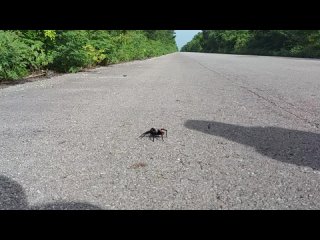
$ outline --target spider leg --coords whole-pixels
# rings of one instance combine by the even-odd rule
[[[145,136],[146,134],[150,134],[151,132],[152,131],[148,131],[139,136],[141,138]]]
[[[147,137],[154,142],[154,136],[151,134]]]

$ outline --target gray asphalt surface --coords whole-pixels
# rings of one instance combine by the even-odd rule
[[[175,53],[162,57],[98,68],[87,72],[57,76],[50,79],[13,86],[0,90],[0,209],[320,209],[320,79],[320,60],[290,58],[191,53]],[[168,138],[152,140],[137,137],[152,127],[168,129]]]

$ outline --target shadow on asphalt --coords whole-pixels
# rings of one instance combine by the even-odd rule
[[[23,188],[20,184],[13,180],[5,176],[0,175],[0,210],[100,210],[102,209],[89,203],[75,202],[55,202],[41,205],[29,206],[25,192]]]
[[[183,124],[186,128],[199,131],[208,134],[221,137],[245,145],[255,148],[258,153],[279,161],[296,165],[310,167],[315,170],[320,170],[320,134],[275,127],[248,127],[224,123],[212,121],[192,120],[188,120]]]

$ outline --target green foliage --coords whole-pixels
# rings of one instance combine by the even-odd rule
[[[90,61],[90,65],[88,66],[93,66],[98,64],[102,62],[105,58],[106,60],[106,54],[104,54],[104,50],[102,49],[99,50],[95,48],[95,47],[90,44],[88,44],[84,46],[84,49],[87,53]]]
[[[18,79],[33,71],[44,69],[50,69],[61,72],[75,72],[86,67],[93,67],[97,65],[104,65],[137,59],[143,59],[161,55],[177,51],[177,47],[175,41],[175,34],[173,30],[147,30],[145,31],[139,30],[43,30],[18,30],[14,31],[0,31],[0,79]]]
[[[109,62],[114,63],[124,61],[128,61],[136,59],[143,59],[147,58],[161,55],[177,51],[177,47],[174,38],[174,32],[167,30],[157,30],[135,31],[129,30],[131,31],[118,31],[118,33],[112,32],[113,37],[111,43],[113,51],[109,52]]]
[[[188,43],[182,47],[181,51],[200,52],[230,53],[243,54],[273,55],[280,56],[307,57],[320,57],[320,30],[204,30],[198,34]]]
[[[20,78],[26,76],[28,72],[27,67],[29,63],[29,59],[31,55],[31,49],[20,39],[16,33],[9,31],[0,31],[0,80],[6,79],[10,79],[15,80]]]
[[[78,71],[82,68],[90,64],[91,62],[90,56],[88,52],[84,47],[87,43],[87,33],[84,31],[80,31],[63,31],[55,37],[56,43],[52,51],[53,61],[50,65],[51,69],[61,72],[74,72]]]
[[[48,38],[52,41],[54,41],[56,37],[56,31],[54,30],[44,30],[43,33],[44,31],[44,35],[47,39]]]
[[[27,39],[23,39],[23,42],[28,46],[30,51],[28,57],[28,68],[30,71],[34,71],[39,70],[45,68],[48,64],[52,62],[53,60],[52,56],[48,55],[45,51],[44,47],[44,43],[40,41],[36,40]]]

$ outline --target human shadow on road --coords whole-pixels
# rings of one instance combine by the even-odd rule
[[[98,210],[102,209],[92,204],[81,202],[56,202],[39,205],[29,206],[25,192],[23,188],[20,184],[13,180],[5,176],[0,175],[0,210]]]
[[[199,131],[208,134],[222,137],[232,141],[252,147],[253,147],[261,154],[276,160],[300,166],[310,167],[315,170],[320,170],[320,134],[309,132],[288,129],[275,127],[248,127],[212,121],[194,120],[188,120],[183,124],[186,128]]]

